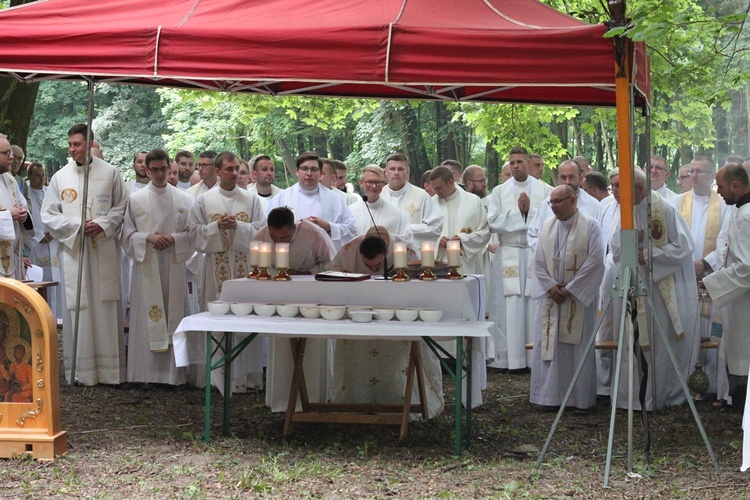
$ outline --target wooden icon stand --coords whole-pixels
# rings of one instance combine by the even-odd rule
[[[16,280],[0,278],[0,458],[12,458],[27,454],[38,460],[49,460],[66,453],[66,432],[60,429],[58,349],[56,323],[47,304],[39,294],[28,286]]]

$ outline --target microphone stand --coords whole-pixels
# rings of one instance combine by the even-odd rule
[[[385,242],[385,240],[379,232],[378,227],[375,221],[368,204],[368,199],[367,195],[363,195],[362,198],[363,201],[376,231],[378,237]],[[386,248],[384,256],[383,265],[383,280],[389,280],[388,274],[387,255],[388,250],[388,246],[386,243]]]

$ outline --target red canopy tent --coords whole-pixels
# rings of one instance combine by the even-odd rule
[[[42,0],[0,12],[0,72],[23,80],[76,79],[282,95],[297,94],[327,96],[463,100],[606,106],[615,106],[615,71],[612,40],[603,38],[606,25],[588,25],[532,0],[111,0],[84,3],[79,0]],[[642,45],[636,45],[633,67],[636,106],[648,107],[649,83],[648,62]]]

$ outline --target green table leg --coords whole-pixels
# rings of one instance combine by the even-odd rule
[[[211,376],[212,364],[211,360],[213,343],[212,342],[212,332],[206,332],[206,349],[205,372],[205,405],[204,428],[204,442],[209,444],[210,440],[211,401]]]
[[[225,344],[224,355],[225,359],[224,366],[224,384],[223,407],[223,436],[229,436],[230,432],[229,420],[230,414],[230,402],[232,387],[232,355],[233,333],[227,331],[224,336]]]
[[[455,454],[459,457],[461,453],[462,431],[462,378],[461,378],[463,363],[463,337],[456,337],[455,380]]]

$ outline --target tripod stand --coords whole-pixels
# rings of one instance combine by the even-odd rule
[[[600,318],[586,346],[585,353],[580,360],[537,461],[535,467],[540,467],[547,450],[585,363],[593,348],[597,334],[613,300],[621,300],[622,306],[619,324],[618,347],[617,352],[612,404],[604,480],[604,487],[608,487],[611,466],[617,405],[616,400],[620,384],[623,351],[626,339],[628,302],[638,296],[645,297],[660,336],[689,405],[695,421],[717,473],[720,469],[701,421],[685,381],[681,376],[680,367],[657,315],[653,314],[654,306],[650,292],[641,279],[637,262],[638,235],[636,230],[621,230],[622,248],[622,263],[618,279],[608,297]],[[640,365],[641,357],[640,348],[630,330],[627,341],[629,359],[628,370],[628,471],[632,473],[633,421],[633,362],[635,357]],[[646,436],[649,441],[649,431],[647,409],[642,407]]]

